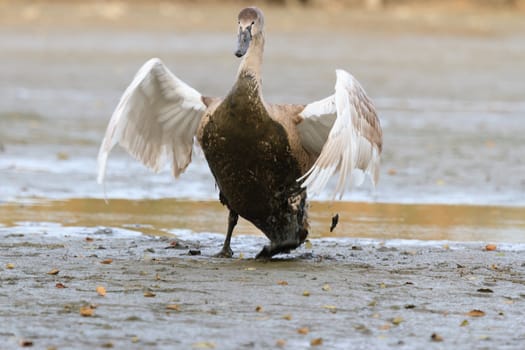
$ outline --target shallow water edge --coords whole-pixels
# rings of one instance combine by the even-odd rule
[[[520,243],[525,241],[525,207],[515,207],[425,204],[368,203],[356,202],[314,202],[310,204],[310,238],[335,237],[371,238],[381,240],[398,239],[460,241],[482,241]],[[227,225],[227,211],[220,203],[213,201],[182,200],[173,198],[140,200],[112,199],[107,204],[101,199],[80,198],[82,199],[54,200],[36,199],[21,203],[7,202],[0,205],[0,227],[37,230],[41,228],[42,232],[55,231],[59,233],[68,227],[108,227],[136,231],[149,235],[172,235],[176,231],[189,231],[193,233],[224,233]],[[255,227],[245,220],[240,220],[233,235],[263,235]],[[329,230],[334,214],[339,214],[339,221],[333,232]]]

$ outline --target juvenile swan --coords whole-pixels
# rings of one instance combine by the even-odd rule
[[[171,73],[161,60],[153,58],[142,66],[124,93],[109,122],[98,156],[98,182],[103,184],[108,154],[117,143],[151,169],[159,172],[167,162],[171,163],[174,177],[178,177],[190,163],[195,138],[201,147],[219,189],[219,199],[229,210],[227,235],[222,249],[218,256],[233,257],[230,240],[239,215],[252,223],[271,240],[257,256],[265,258],[294,249],[304,242],[308,234],[307,205],[307,190],[312,194],[318,194],[334,174],[339,173],[334,196],[342,196],[352,175],[357,173],[369,175],[374,183],[377,181],[382,147],[382,130],[374,107],[362,87],[353,76],[343,70],[336,70],[335,93],[327,98],[304,105],[279,105],[266,103],[261,92],[261,70],[264,42],[264,20],[262,11],[255,7],[241,9],[238,18],[238,45],[235,55],[242,58],[235,83],[225,98],[205,97]]]

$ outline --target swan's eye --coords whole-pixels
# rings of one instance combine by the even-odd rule
[[[254,25],[255,23],[253,20],[251,24]]]

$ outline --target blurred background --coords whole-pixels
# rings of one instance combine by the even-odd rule
[[[384,131],[384,149],[380,182],[376,189],[365,188],[346,194],[345,201],[415,205],[426,204],[497,207],[496,217],[506,210],[525,207],[525,0],[404,1],[400,0],[332,0],[202,1],[0,1],[0,203],[27,203],[44,200],[99,199],[104,197],[103,188],[96,184],[96,155],[109,118],[121,95],[142,63],[151,57],[160,57],[176,75],[205,95],[224,96],[232,85],[239,62],[234,56],[237,12],[244,6],[257,4],[266,14],[266,45],[263,75],[263,90],[268,102],[307,103],[332,94],[336,68],[346,69],[359,80],[376,105]],[[122,151],[116,150],[110,158],[106,184],[108,198],[135,199],[177,198],[193,201],[216,201],[217,193],[212,177],[200,152],[178,182],[171,178],[169,171],[154,175]],[[510,226],[523,234],[523,211],[511,215]],[[4,216],[15,215],[18,219],[4,219],[4,225],[10,225],[24,215],[4,211]],[[473,211],[470,221],[487,215]]]

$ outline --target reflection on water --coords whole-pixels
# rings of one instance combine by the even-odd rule
[[[525,208],[515,207],[507,207],[452,205],[420,205],[342,202],[313,202],[310,209],[311,237],[357,237],[381,239],[404,239],[505,242],[516,243],[525,242]],[[148,234],[166,234],[173,229],[186,229],[196,232],[209,232],[222,233],[226,231],[227,211],[217,201],[193,201],[170,199],[148,200],[111,200],[108,206],[101,199],[73,199],[60,201],[46,201],[27,204],[16,204],[12,203],[0,205],[0,224],[8,227],[29,225],[33,222],[51,222],[67,226],[90,227],[99,226],[116,227],[135,230]],[[256,228],[246,221],[240,219],[236,234],[261,234]],[[329,233],[332,215],[339,213],[340,221],[334,232]]]

